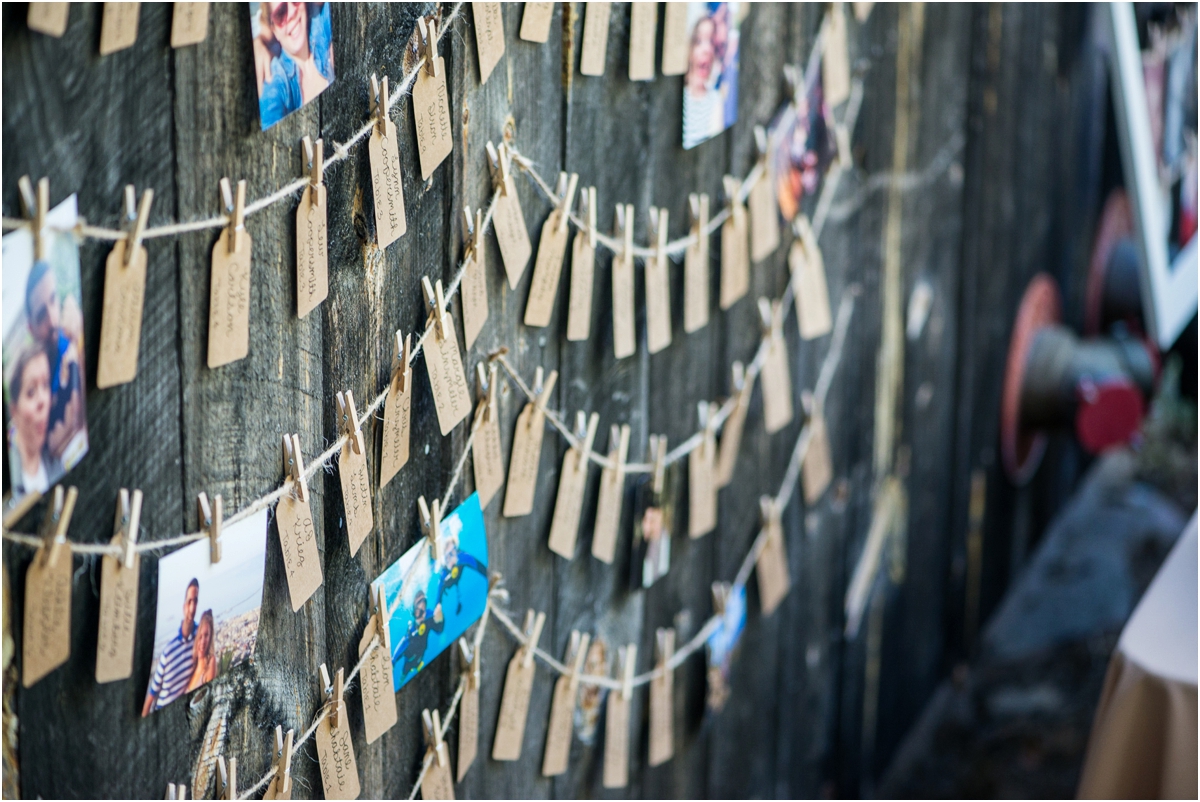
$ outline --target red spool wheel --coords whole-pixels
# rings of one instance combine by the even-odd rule
[[[1058,323],[1061,319],[1061,303],[1060,294],[1054,279],[1046,273],[1038,273],[1030,282],[1021,301],[1014,325],[1007,357],[1001,412],[1001,456],[1006,473],[1014,484],[1023,485],[1031,479],[1039,464],[1046,448],[1046,436],[1044,432],[1023,425],[1021,419],[1022,388],[1029,353],[1038,331],[1045,326]]]

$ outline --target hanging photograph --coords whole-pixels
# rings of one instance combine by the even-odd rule
[[[26,227],[3,236],[3,381],[10,488],[14,500],[31,493],[44,493],[81,460],[89,448],[86,414],[85,373],[79,249],[72,229],[77,221],[77,199],[73,194],[48,213],[43,234],[44,258],[36,259],[33,233]]]
[[[670,564],[671,535],[674,522],[674,497],[673,490],[675,470],[669,467],[664,470],[661,492],[654,492],[652,475],[646,474],[639,477],[634,488],[633,558],[631,563],[633,589],[648,588],[657,580],[667,574]]]
[[[706,643],[708,663],[707,673],[708,681],[707,705],[712,710],[721,711],[730,694],[730,678],[733,658],[746,624],[746,593],[744,585],[732,585],[725,596],[723,612],[719,626],[708,638]]]
[[[397,691],[462,635],[483,613],[489,589],[487,569],[487,539],[477,493],[472,495],[441,521],[439,540],[442,552],[441,561],[435,560],[424,538],[384,571],[372,584],[383,586],[389,610],[394,686]]]
[[[739,56],[738,2],[703,3],[688,3],[688,28],[690,32],[688,66],[684,80],[683,101],[683,148],[689,149],[725,131],[737,120]]]
[[[266,130],[288,115],[310,102],[334,82],[334,61],[330,16],[330,2],[249,2],[256,85],[259,99],[261,127]]]
[[[799,212],[802,197],[816,195],[822,177],[837,154],[831,115],[824,101],[822,81],[819,70],[811,70],[813,79],[806,82],[803,97],[799,99],[798,104],[788,103],[777,114],[769,129],[769,138],[777,201],[783,220],[791,222]]]
[[[263,510],[249,518],[222,528],[220,538],[221,554],[218,563],[211,562],[211,543],[205,538],[160,558],[158,566],[158,594],[153,657],[150,680],[141,715],[145,716],[160,709],[251,657],[257,638],[263,594],[268,511]]]

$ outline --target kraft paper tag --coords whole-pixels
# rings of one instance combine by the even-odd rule
[[[207,363],[210,369],[242,359],[248,355],[252,241],[249,232],[244,230],[240,234],[240,246],[236,252],[230,252],[229,241],[230,231],[227,226],[222,231],[212,251],[212,271],[211,275]]]
[[[657,28],[657,3],[641,2],[630,3],[629,62],[629,81],[648,81],[654,79],[654,64]]]
[[[832,466],[828,433],[822,413],[818,410],[814,412],[810,422],[811,434],[802,469],[805,502],[810,505],[819,499],[832,481]]]
[[[147,265],[147,253],[144,246],[138,246],[129,265],[124,264],[128,240],[118,240],[106,262],[102,323],[100,339],[100,353],[96,381],[98,388],[105,388],[130,382],[136,377],[137,370]]]
[[[386,399],[383,432],[383,441],[381,453],[380,488],[384,487],[408,461],[409,455],[412,391],[412,366],[406,366],[401,370],[394,371]],[[401,390],[401,383],[406,381],[407,391]]]
[[[456,800],[448,751],[448,747],[443,743],[440,749],[427,749],[426,755],[430,760],[429,766],[422,781],[421,792],[423,800]]]
[[[452,151],[452,130],[446,83],[445,57],[437,56],[437,75],[432,75],[425,65],[420,68],[412,89],[414,121],[416,125],[422,180],[428,180],[436,169]]]
[[[748,201],[751,229],[751,258],[754,263],[760,262],[772,255],[780,245],[780,230],[776,199],[769,166],[751,189]]]
[[[394,689],[391,656],[387,648],[381,640],[363,663],[360,673],[361,692],[365,735],[367,743],[373,743],[397,722],[398,716]],[[377,614],[373,614],[368,621],[359,645],[359,657],[363,655],[378,632]]]
[[[321,721],[315,733],[315,738],[325,798],[346,800],[357,799],[360,792],[360,786],[352,739],[344,701],[338,701],[338,717],[340,725],[337,729],[333,729],[328,716]]]
[[[629,425],[622,425],[618,443],[609,442],[608,460],[618,467],[606,467],[602,470],[592,542],[592,556],[608,565],[613,562],[621,519],[625,477],[624,464],[627,454],[629,435]]]
[[[30,2],[27,17],[27,25],[31,30],[58,38],[64,34],[68,25],[69,13],[69,2]]]
[[[613,300],[613,325],[614,357],[620,359],[633,355],[636,351],[635,309],[634,304],[634,269],[633,258],[622,255],[613,257],[612,266]]]
[[[571,677],[564,675],[557,679],[554,688],[541,775],[548,777],[562,775],[567,769],[573,733],[573,720],[579,685],[573,685]]]
[[[26,581],[22,665],[22,685],[29,687],[53,670],[67,661],[70,651],[70,629],[72,566],[71,554],[65,544],[60,545],[56,565],[50,566],[44,546],[37,551],[26,573]]]
[[[590,322],[594,277],[595,249],[585,232],[579,232],[574,238],[572,250],[571,275],[569,289],[569,303],[567,329],[567,341],[586,341],[590,335]]]
[[[791,386],[786,344],[782,336],[771,335],[767,337],[768,347],[760,375],[763,391],[764,427],[767,433],[773,433],[783,428],[791,422],[793,417],[792,390]]]
[[[132,673],[136,627],[140,563],[140,554],[134,552],[132,567],[126,568],[121,558],[108,554],[103,557],[101,570],[100,612],[97,645],[96,682],[103,683],[129,678]],[[125,542],[118,534],[111,541],[113,545]]]
[[[673,757],[674,750],[673,727],[673,671],[665,665],[670,660],[674,650],[674,630],[659,630],[660,645],[666,640],[667,651],[661,655],[660,666],[664,669],[661,675],[652,679],[649,684],[649,725],[650,741],[648,763],[651,767],[661,765]]]
[[[441,431],[443,437],[471,413],[470,396],[454,325],[450,313],[446,313],[445,337],[440,336],[436,325],[424,342],[423,350]]]
[[[612,2],[586,2],[585,7],[585,17],[583,29],[580,68],[581,74],[587,76],[602,76],[605,68],[607,43]]]
[[[298,611],[303,605],[322,584],[323,578],[319,557],[314,524],[308,503],[288,493],[279,502],[276,509],[277,524],[288,583],[289,593],[293,611]]]
[[[544,416],[533,402],[526,404],[517,421],[513,439],[503,512],[504,517],[517,517],[531,514],[533,506],[544,433]]]
[[[749,287],[749,261],[747,224],[745,207],[739,203],[734,203],[730,217],[722,226],[721,248],[720,309],[727,309],[747,294]]]
[[[472,7],[480,73],[480,83],[484,84],[505,52],[502,3],[472,2]]]
[[[854,14],[857,20],[861,23],[869,19],[871,12],[875,3],[873,2],[853,2],[853,8]]]
[[[327,191],[325,185],[315,186],[311,185],[303,192],[296,214],[297,292],[297,316],[303,318],[328,296],[327,218]]]
[[[373,520],[370,484],[365,443],[361,454],[355,453],[349,438],[343,445],[340,453],[338,465],[346,519],[346,526],[351,556],[355,556],[362,543],[372,530]]]
[[[624,698],[620,691],[612,690],[608,693],[606,717],[602,782],[604,788],[624,788],[628,783],[629,719],[630,700]]]
[[[513,178],[511,174],[505,181],[506,191],[498,197],[493,214],[493,226],[500,249],[510,288],[514,290],[520,280],[532,254],[532,248]]]
[[[715,437],[707,433],[700,447],[692,450],[688,455],[689,475],[689,536],[694,539],[704,535],[716,528],[718,495],[715,483],[714,468],[717,449]]]
[[[465,349],[470,350],[488,318],[489,311],[488,305],[486,265],[486,256],[484,250],[484,240],[481,239],[470,260],[464,268],[463,277],[460,287],[462,302]]]
[[[790,577],[786,551],[781,524],[777,515],[772,515],[764,528],[767,535],[765,543],[756,563],[756,572],[758,580],[762,614],[767,617],[774,611],[786,596],[790,588]]]
[[[543,225],[523,323],[530,327],[543,327],[549,324],[556,302],[562,267],[570,231],[569,226],[560,228],[561,210],[555,209]]]
[[[832,317],[822,256],[818,248],[808,248],[803,238],[793,242],[789,255],[789,266],[795,277],[795,307],[801,339],[808,340],[827,334],[832,328]]]
[[[514,761],[520,758],[533,681],[536,669],[535,661],[530,661],[528,665],[523,665],[524,650],[519,649],[509,663],[507,671],[492,753],[492,759],[499,761]]]
[[[504,466],[502,457],[498,410],[493,410],[491,414],[485,418],[487,399],[485,398],[478,405],[476,415],[478,422],[472,448],[472,454],[476,491],[479,496],[480,507],[485,508],[504,483]]]
[[[105,2],[103,10],[99,55],[103,56],[133,46],[137,38],[140,4],[135,2]]]
[[[697,242],[689,246],[685,254],[684,297],[684,330],[688,333],[694,332],[707,325],[709,318],[709,288],[710,284],[709,269],[709,237],[701,232]]]
[[[173,4],[172,24],[170,44],[172,48],[177,48],[197,44],[203,41],[207,35],[210,2],[178,2]]]
[[[522,40],[538,43],[545,43],[548,39],[555,5],[551,2],[525,2],[524,9],[519,35]]]
[[[684,75],[687,71],[690,39],[688,27],[688,4],[684,2],[666,2],[665,7],[663,30],[663,49],[661,67],[662,76]]]
[[[569,448],[564,456],[549,538],[549,550],[569,560],[574,557],[588,469],[586,464],[580,465],[579,460],[580,452],[573,448]]]
[[[647,326],[647,351],[652,354],[664,349],[671,344],[671,320],[668,257],[662,253],[646,260],[645,267],[646,314]]]
[[[835,108],[848,99],[850,92],[850,71],[847,44],[847,30],[843,3],[837,2],[831,4],[824,34],[822,73],[825,102],[831,110]]]
[[[458,724],[457,781],[462,781],[477,755],[478,746],[479,686],[469,677],[460,700]]]
[[[387,133],[381,132],[379,124],[373,125],[369,143],[370,165],[374,200],[377,246],[383,249],[406,233],[406,217],[396,129],[394,124],[389,118],[383,123]]]
[[[749,404],[750,392],[753,386],[753,377],[747,376],[745,389],[739,393],[739,399],[724,424],[719,448],[718,463],[716,470],[716,487],[721,488],[727,486],[732,479]]]

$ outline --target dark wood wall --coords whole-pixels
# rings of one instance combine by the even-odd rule
[[[647,768],[646,692],[635,693],[630,787],[616,793],[601,789],[603,722],[592,744],[574,740],[569,773],[551,781],[540,776],[552,675],[539,667],[521,762],[489,760],[505,665],[515,644],[493,624],[484,643],[480,757],[457,792],[464,797],[706,797],[853,795],[869,792],[899,739],[952,662],[969,650],[965,543],[971,470],[988,475],[982,615],[990,609],[1013,567],[1013,531],[1029,542],[1074,475],[1071,449],[1054,450],[1042,491],[1012,491],[995,460],[999,386],[1011,318],[1029,275],[1048,268],[1077,300],[1095,195],[1090,127],[1103,108],[1085,9],[1052,6],[878,5],[867,22],[849,21],[850,54],[866,91],[853,139],[856,169],[843,180],[821,241],[833,304],[855,282],[863,288],[826,411],[833,449],[835,486],[809,509],[797,494],[784,519],[794,589],[773,617],[761,618],[752,579],[749,621],[723,713],[704,713],[704,659],[695,657],[676,674],[676,758],[662,767]],[[461,206],[482,206],[491,194],[483,147],[513,125],[516,145],[548,180],[565,168],[597,188],[600,229],[612,230],[614,203],[636,205],[636,240],[646,242],[650,205],[669,209],[672,238],[687,231],[687,193],[706,190],[717,208],[723,174],[746,175],[754,161],[753,124],[766,124],[785,97],[782,65],[808,60],[823,6],[755,3],[742,26],[739,124],[690,152],[680,149],[681,78],[627,81],[629,5],[613,4],[605,77],[578,74],[583,4],[558,4],[548,44],[519,41],[520,4],[504,6],[507,54],[481,87],[469,4],[443,40],[455,128],[454,153],[427,184],[420,181],[410,103],[398,106],[409,233],[382,254],[376,247],[366,148],[329,173],[330,297],[303,321],[295,317],[293,202],[278,203],[247,221],[254,243],[250,357],[214,372],[205,366],[209,256],[217,231],[152,240],[138,380],[87,396],[92,452],[68,477],[81,493],[70,536],[77,541],[107,541],[118,487],[142,488],[144,539],[196,529],[195,495],[218,492],[235,511],[281,482],[280,434],[296,431],[307,457],[336,439],[333,393],[350,388],[362,406],[387,384],[392,332],[423,327],[420,276],[450,280],[461,252]],[[214,4],[206,42],[176,51],[169,48],[170,5],[143,4],[137,44],[99,58],[100,5],[75,4],[62,40],[29,32],[23,3],[3,8],[3,213],[18,215],[17,176],[49,176],[53,204],[78,191],[82,215],[100,225],[116,224],[125,183],[156,189],[151,225],[213,215],[221,176],[246,179],[254,199],[301,175],[301,136],[343,142],[367,118],[369,74],[387,73],[395,85],[414,59],[406,47],[423,4],[338,4],[332,16],[338,80],[316,101],[267,132],[260,132],[245,4]],[[417,360],[411,463],[374,499],[377,528],[356,557],[348,555],[338,480],[332,471],[310,483],[326,582],[312,600],[293,615],[272,525],[259,644],[254,660],[146,720],[138,716],[150,669],[157,560],[143,561],[136,667],[131,680],[98,686],[93,679],[99,562],[76,557],[71,661],[17,697],[21,794],[30,797],[160,797],[168,781],[190,782],[205,733],[223,718],[244,785],[265,771],[274,724],[305,730],[319,703],[318,664],[353,666],[367,613],[367,583],[418,539],[416,498],[440,496],[466,439],[466,427],[440,438],[424,369]],[[547,434],[533,515],[504,520],[495,501],[486,513],[492,568],[503,574],[516,613],[530,606],[548,613],[541,645],[561,655],[574,628],[592,632],[610,647],[638,642],[640,671],[650,665],[656,627],[675,625],[686,640],[711,612],[710,582],[731,579],[758,530],[758,495],[777,491],[801,421],[768,438],[756,391],[733,484],[721,493],[718,531],[698,541],[676,536],[670,574],[645,593],[629,591],[629,503],[615,565],[603,565],[587,553],[599,472],[588,480],[579,556],[566,562],[545,547],[565,442]],[[682,264],[672,265],[673,345],[647,356],[639,285],[639,354],[619,362],[612,358],[609,255],[598,253],[591,341],[566,342],[566,275],[549,329],[522,325],[528,281],[509,291],[492,237],[488,238],[490,320],[466,357],[467,370],[499,346],[527,379],[538,365],[561,372],[551,407],[600,412],[602,449],[611,423],[632,425],[631,460],[642,460],[650,433],[678,444],[696,429],[695,402],[729,394],[731,361],[751,359],[760,337],[754,296],[778,297],[787,283],[786,247],[753,270],[751,296],[691,335],[682,332]],[[899,342],[904,374],[895,397],[893,466],[907,503],[859,633],[844,637],[843,595],[866,538],[882,473],[875,467],[876,390],[886,304],[904,310],[918,281],[933,288],[932,312],[919,337]],[[398,694],[399,723],[374,745],[365,744],[354,690],[348,700],[364,798],[408,794],[423,755],[419,711],[449,703],[456,668],[443,656]],[[81,248],[88,369],[96,369],[105,244],[88,240]],[[786,329],[796,397],[814,384],[829,338],[801,343],[791,323]],[[4,544],[17,643],[29,552]],[[521,175],[517,187],[534,242],[550,208]],[[295,764],[297,796],[322,794],[311,744]],[[505,455],[524,397],[508,384],[500,392]],[[680,474],[678,511],[686,515],[686,483]],[[900,282],[886,289],[888,259]]]

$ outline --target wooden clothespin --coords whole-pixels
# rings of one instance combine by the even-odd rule
[[[572,172],[569,177],[566,172],[560,172],[556,192],[559,198],[558,205],[559,217],[557,225],[557,229],[560,233],[567,230],[575,193],[578,181],[578,174]]]
[[[133,490],[132,494],[125,488],[121,488],[119,492],[115,526],[115,534],[120,536],[122,555],[117,564],[126,568],[133,568],[137,540],[139,535],[140,515],[143,497],[142,491],[138,489]]]
[[[186,800],[188,797],[188,786],[184,784],[168,783],[166,800]]]
[[[788,90],[788,97],[790,98],[794,108],[799,108],[800,104],[800,100],[804,97],[805,89],[804,73],[798,65],[790,64],[786,64],[782,68]]]
[[[231,756],[227,762],[224,755],[218,755],[219,783],[218,799],[227,800],[238,800],[237,785],[237,759]]]
[[[464,261],[473,260],[481,251],[481,240],[483,229],[483,209],[477,209],[473,218],[469,206],[464,206],[464,228],[465,248]]]
[[[291,766],[294,742],[294,730],[289,728],[285,737],[281,725],[276,725],[275,732],[274,765],[276,772],[274,781],[276,786],[277,798],[290,798],[291,786]]]
[[[526,668],[531,664],[534,658],[534,651],[540,638],[540,635],[544,625],[546,616],[544,612],[535,612],[529,608],[526,615],[523,630],[527,639],[521,648],[522,659],[521,665]]]
[[[510,157],[507,145],[502,142],[498,149],[494,146],[492,142],[488,141],[485,147],[487,154],[494,185],[503,196],[507,197],[510,171]]]
[[[223,518],[222,496],[218,494],[213,498],[211,506],[208,497],[204,491],[198,495],[198,505],[200,525],[202,530],[207,533],[210,543],[210,560],[213,565],[221,560],[220,540]]]
[[[340,716],[340,710],[344,687],[344,668],[339,668],[332,683],[326,666],[323,662],[319,668],[324,694],[325,704],[329,706],[330,710],[328,717],[330,721],[331,728],[335,730],[343,723]]]
[[[589,247],[595,248],[597,243],[596,214],[597,214],[596,189],[593,185],[580,191],[580,215],[585,221]]]
[[[622,256],[627,259],[632,258],[633,245],[634,209],[633,204],[616,205],[615,227],[615,237],[622,242]]]
[[[746,386],[746,378],[745,367],[741,361],[735,361],[732,366],[732,387],[735,393],[739,394],[743,392]]]
[[[535,408],[540,415],[545,415],[546,411],[545,405],[554,387],[557,380],[558,374],[556,370],[551,371],[549,377],[544,379],[542,366],[538,366],[535,373],[534,392],[534,400]],[[531,416],[530,421],[532,425],[535,416]]]
[[[372,593],[374,610],[378,635],[380,640],[380,646],[386,650],[389,655],[391,653],[390,632],[390,612],[386,599],[385,589],[381,583],[373,589]]]
[[[744,213],[744,202],[739,196],[741,185],[740,181],[736,178],[732,176],[726,175],[723,180],[724,193],[732,214],[740,214]]]
[[[128,239],[124,254],[124,267],[128,267],[132,264],[133,255],[141,244],[147,226],[150,209],[154,194],[154,189],[145,189],[139,206],[136,202],[135,187],[131,184],[125,187],[125,211]]]
[[[427,707],[422,714],[427,747],[434,752],[438,765],[443,767],[448,759],[441,726],[440,716],[437,710],[431,712]]]
[[[650,208],[650,234],[651,240],[656,242],[656,258],[660,259],[664,258],[668,239],[668,209],[664,208]]]
[[[571,634],[570,651],[572,656],[571,667],[571,673],[569,677],[569,687],[573,693],[579,685],[586,659],[590,638],[589,634],[573,630]]]
[[[652,489],[655,494],[661,493],[664,485],[665,461],[667,450],[667,435],[650,435],[649,449],[653,467],[652,472]]]
[[[78,495],[78,489],[73,485],[65,491],[59,484],[54,490],[50,508],[42,523],[43,537],[43,559],[49,567],[55,566],[63,549],[68,548],[66,534]]]
[[[230,253],[236,253],[240,248],[242,234],[245,230],[244,220],[245,210],[246,180],[242,179],[237,182],[236,197],[231,189],[230,181],[226,176],[220,180],[220,187],[224,204],[230,216],[228,243]]]
[[[576,421],[576,436],[581,441],[575,468],[577,472],[581,470],[586,470],[589,461],[598,427],[599,414],[595,412],[591,413],[590,417],[585,415],[584,411],[578,411]]]
[[[765,128],[760,125],[756,125],[754,129],[754,133],[759,163],[765,166],[769,155],[769,139]],[[766,180],[765,173],[759,180]]]
[[[762,330],[764,337],[774,337],[777,329],[781,329],[781,308],[778,301],[773,303],[768,299],[761,296],[758,300],[758,308]]]
[[[302,139],[306,163],[309,171],[310,185],[314,190],[322,185],[323,177],[323,139],[318,138],[314,144],[309,136],[305,135]]]
[[[365,443],[354,402],[352,391],[347,390],[336,394],[336,400],[338,413],[339,429],[348,439],[356,455],[365,453]]]
[[[637,646],[634,642],[619,648],[619,654],[622,674],[621,681],[621,694],[623,699],[627,700],[631,699],[636,665]]]
[[[388,101],[389,97],[388,86],[388,78],[385,74],[381,83],[373,72],[370,79],[370,110],[380,131],[386,134],[386,122],[388,118]]]
[[[476,367],[479,399],[487,398],[483,410],[483,420],[489,423],[496,410],[496,401],[498,369],[495,363],[490,363],[488,368],[485,372],[484,363],[480,361]]]
[[[710,442],[715,437],[715,420],[718,408],[716,404],[702,401],[698,403],[698,421],[700,429],[705,433],[700,446],[702,455]]]
[[[838,166],[842,169],[850,169],[853,165],[853,154],[851,149],[850,134],[848,129],[844,122],[842,123],[835,123],[834,132],[838,155]]]
[[[424,67],[430,75],[436,77],[438,73],[437,44],[437,21],[431,17],[427,23],[424,17],[418,17],[418,24],[419,33],[418,52],[424,59]]]
[[[676,631],[672,628],[658,628],[656,631],[656,667],[664,671],[669,671],[670,669],[668,665],[674,654]]]
[[[422,280],[422,287],[427,305],[430,309],[430,314],[435,318],[436,330],[439,340],[444,340],[448,335],[448,327],[453,324],[445,310],[445,300],[440,279],[433,285],[426,275]]]
[[[302,457],[298,435],[293,433],[283,435],[284,465],[286,478],[294,484],[293,491],[301,502],[308,502],[308,492],[307,481],[304,475],[305,469]]]
[[[21,197],[25,210],[26,217],[30,220],[35,244],[35,258],[39,260],[45,259],[47,255],[47,241],[44,235],[45,220],[49,212],[49,193],[48,178],[42,177],[39,181],[35,192],[29,176],[25,174],[18,181]]]
[[[724,617],[726,606],[732,587],[731,583],[727,582],[714,582],[712,585],[712,592],[714,615]]]
[[[693,193],[689,195],[689,207],[691,214],[691,234],[698,238],[705,236],[705,229],[708,225],[709,215],[709,196],[705,193],[697,194]]]
[[[463,661],[463,672],[467,679],[470,689],[474,689],[478,687],[481,679],[481,672],[480,663],[478,659],[478,654],[473,652],[464,637],[459,637],[458,642]]]
[[[764,528],[778,523],[781,517],[781,509],[776,499],[768,495],[764,495],[760,497],[760,511]]]
[[[417,498],[422,527],[429,544],[431,557],[437,562],[441,562],[443,558],[443,551],[439,536],[442,513],[441,501],[435,498],[431,508],[427,503],[423,495]]]
[[[396,349],[393,367],[393,372],[400,371],[400,391],[404,393],[410,392],[412,379],[410,363],[411,363],[412,335],[402,336],[401,330],[397,330],[395,334],[395,341]]]

